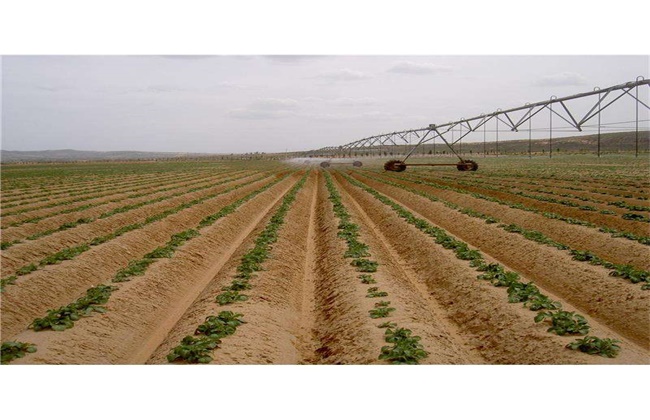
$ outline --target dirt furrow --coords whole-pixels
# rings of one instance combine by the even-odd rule
[[[486,224],[481,220],[459,213],[446,207],[440,203],[435,203],[400,189],[363,178],[365,183],[380,192],[476,248],[483,250],[495,259],[502,262],[577,308],[585,314],[595,319],[645,348],[650,348],[650,301],[647,292],[625,280],[609,277],[608,270],[602,267],[576,263],[564,252],[529,241],[516,234],[506,232],[494,226]]]
[[[481,356],[465,339],[459,332],[457,326],[451,322],[445,310],[430,296],[425,283],[409,266],[410,255],[401,255],[389,242],[386,236],[368,214],[375,210],[371,207],[365,207],[351,196],[347,189],[343,186],[346,182],[337,176],[338,188],[342,196],[342,200],[355,222],[361,226],[360,234],[363,242],[369,246],[374,260],[378,261],[380,269],[372,275],[378,282],[376,286],[389,294],[386,298],[396,310],[390,321],[395,322],[401,327],[410,329],[417,335],[422,337],[422,344],[429,353],[428,357],[420,361],[421,364],[481,364],[486,362]]]
[[[592,333],[623,340],[623,348],[618,358],[610,359],[592,356],[563,348],[576,337],[562,337],[546,332],[547,326],[533,323],[535,313],[519,304],[508,304],[506,289],[493,287],[487,282],[477,280],[477,271],[469,265],[469,261],[458,260],[454,252],[436,244],[435,240],[403,220],[388,207],[383,205],[373,197],[344,181],[343,186],[364,209],[373,208],[367,214],[383,234],[392,248],[401,255],[406,256],[407,268],[413,271],[452,321],[466,340],[490,364],[636,364],[650,361],[647,350],[642,349],[631,341],[619,336],[606,327],[587,317],[593,326]],[[575,310],[570,304],[563,302],[566,310]],[[496,261],[486,254],[488,262]],[[418,217],[425,217],[409,208]],[[552,298],[559,298],[551,293],[546,293]]]
[[[269,259],[263,263],[263,271],[258,272],[250,281],[253,288],[244,292],[250,298],[246,301],[219,307],[214,299],[232,279],[243,255],[251,249],[256,238],[276,209],[272,210],[240,245],[230,260],[213,278],[211,284],[190,308],[146,363],[167,363],[166,356],[186,335],[192,335],[197,326],[208,316],[227,310],[242,314],[246,324],[240,326],[234,335],[223,339],[219,349],[215,350],[212,355],[215,364],[297,364],[303,360],[303,351],[309,352],[309,341],[301,340],[300,323],[310,319],[309,307],[301,309],[306,280],[303,274],[308,261],[307,242],[309,236],[311,212],[316,190],[316,174],[312,173],[307,182],[298,193],[295,201],[288,212],[279,233],[277,242],[273,245]]]
[[[60,333],[24,331],[17,338],[33,341],[38,347],[38,352],[19,361],[26,363],[65,363],[98,364],[140,364],[144,363],[188,310],[212,286],[211,281],[232,259],[234,255],[270,215],[271,210],[300,176],[294,175],[244,204],[235,212],[201,231],[201,235],[179,248],[171,259],[162,260],[152,265],[143,276],[134,278],[130,282],[122,284],[119,290],[114,293],[106,306],[108,310],[105,314],[97,315],[79,322],[73,328]],[[196,323],[189,334],[196,328]]]
[[[224,206],[269,183],[266,179],[248,185],[189,208],[139,229],[127,233],[113,240],[97,246],[71,260],[52,266],[47,266],[40,270],[19,278],[14,286],[6,288],[2,296],[2,336],[9,336],[26,327],[33,319],[44,315],[46,310],[55,308],[67,304],[83,294],[87,288],[110,279],[118,270],[126,266],[131,259],[138,258],[166,242],[172,233],[196,226],[200,220]]]
[[[557,220],[549,219],[539,214],[517,209],[501,204],[473,197],[469,195],[415,183],[380,174],[373,175],[373,176],[423,191],[460,206],[472,209],[493,217],[506,224],[515,224],[526,229],[539,231],[550,238],[578,250],[589,250],[608,261],[619,264],[628,264],[650,271],[650,254],[647,246],[622,238],[614,238],[609,234],[585,226],[573,225]]]
[[[111,233],[123,226],[142,221],[149,217],[187,202],[228,189],[235,185],[244,184],[257,177],[252,175],[242,179],[234,178],[226,178],[219,181],[229,180],[233,181],[211,188],[179,196],[148,205],[103,219],[98,219],[88,224],[83,224],[71,229],[59,232],[37,240],[17,244],[2,253],[2,277],[11,274],[20,267],[32,263],[38,264],[41,259],[47,256],[66,248],[83,244],[97,237]],[[95,211],[95,215],[102,214]]]

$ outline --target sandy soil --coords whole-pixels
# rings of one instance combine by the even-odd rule
[[[406,191],[370,179],[362,172],[346,171],[414,213],[482,252],[488,262],[497,262],[521,274],[523,282],[533,281],[545,295],[561,302],[565,310],[581,312],[591,325],[590,335],[621,340],[622,351],[613,360],[565,349],[576,337],[561,337],[547,332],[548,325],[534,323],[535,313],[519,304],[508,304],[506,290],[477,279],[478,271],[401,218],[393,210],[347,180],[339,171],[330,172],[352,221],[360,226],[360,239],[370,247],[371,258],[379,263],[374,285],[363,284],[344,253],[348,247],[340,236],[322,170],[313,170],[289,210],[262,271],[256,273],[246,301],[221,307],[214,298],[231,281],[241,260],[280,205],[284,196],[305,172],[298,171],[239,207],[235,212],[200,230],[201,234],[177,249],[172,258],[158,260],[142,275],[120,284],[106,305],[107,312],[80,319],[73,328],[61,332],[28,330],[29,323],[49,310],[72,302],[93,285],[107,283],[118,270],[168,241],[171,234],[196,226],[203,217],[267,184],[271,178],[252,183],[92,248],[75,259],[25,275],[2,293],[2,339],[36,343],[38,351],[16,360],[12,364],[167,364],[166,355],[210,315],[226,310],[242,313],[245,321],[212,352],[213,364],[386,364],[377,358],[386,342],[379,324],[387,321],[412,330],[429,354],[420,364],[650,364],[650,294],[625,280],[610,277],[606,269],[574,261],[567,252],[536,243]],[[633,263],[645,268],[650,265],[647,247],[597,232],[451,191],[422,186],[381,174],[388,179],[533,230],[579,249],[589,249],[614,262]],[[36,253],[77,242],[115,228],[172,205],[171,200],[28,243]],[[368,312],[379,299],[387,300],[395,310],[388,318],[371,319]],[[368,286],[378,287],[389,295],[382,298],[366,298]],[[221,189],[253,178],[249,177],[223,185]]]
[[[630,264],[646,270],[650,270],[650,253],[647,246],[624,238],[614,238],[609,234],[583,226],[569,224],[560,220],[550,219],[538,214],[528,211],[511,208],[505,205],[473,197],[469,195],[406,181],[393,177],[380,174],[372,174],[374,176],[431,194],[441,199],[463,207],[470,208],[496,218],[506,224],[515,224],[524,228],[538,231],[550,238],[578,250],[589,250],[609,261],[619,264]]]
[[[514,203],[520,203],[528,207],[532,207],[546,212],[550,212],[566,216],[591,222],[599,226],[604,226],[644,236],[650,236],[650,225],[647,223],[627,220],[623,219],[617,215],[606,215],[595,212],[579,210],[579,209],[519,196],[511,193],[500,191],[496,191],[476,186],[467,186],[451,181],[443,181],[425,176],[421,179],[428,179],[449,186],[490,196]]]
[[[59,232],[34,240],[16,244],[2,253],[2,276],[13,274],[16,269],[31,263],[37,264],[42,258],[69,247],[77,246],[90,241],[94,238],[111,233],[120,228],[131,224],[143,222],[147,218],[192,200],[199,199],[222,191],[237,185],[246,183],[260,176],[260,174],[246,176],[225,177],[212,181],[209,185],[217,182],[232,181],[215,187],[182,195],[140,207],[124,213],[119,213],[103,219],[98,219],[88,224],[82,224],[74,228]],[[105,211],[101,206],[93,210],[93,216],[97,217]],[[155,195],[148,198],[155,199]]]

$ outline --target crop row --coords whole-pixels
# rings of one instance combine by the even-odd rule
[[[506,287],[508,292],[508,303],[522,303],[532,311],[540,311],[535,317],[534,322],[550,322],[551,326],[546,331],[561,335],[586,335],[589,330],[589,325],[582,315],[562,310],[560,302],[554,301],[544,294],[532,283],[524,283],[519,281],[520,276],[517,272],[506,271],[504,267],[497,263],[487,263],[481,253],[475,249],[470,249],[467,244],[454,238],[442,229],[431,225],[428,221],[418,218],[403,207],[360,181],[343,174],[346,179],[353,185],[367,192],[380,202],[389,207],[400,217],[434,239],[436,243],[447,249],[453,250],[458,259],[469,261],[469,265],[482,274],[477,275],[477,279],[486,280],[496,287]],[[587,336],[572,343],[566,347],[592,354],[597,354],[607,357],[615,357],[620,348],[615,340]]]
[[[75,221],[64,223],[57,227],[36,233],[27,237],[26,240],[35,240],[49,235],[76,227],[83,224],[87,224],[93,222],[98,219],[104,219],[116,214],[123,213],[148,205],[167,200],[176,197],[195,192],[212,188],[230,182],[236,181],[244,178],[250,175],[245,175],[226,179],[216,183],[211,182],[207,185],[203,185],[174,193],[116,208],[105,212],[101,214],[96,218],[87,217],[78,219]],[[135,198],[139,196],[156,194],[161,192],[179,189],[187,186],[187,184],[180,186],[165,188],[149,193],[135,194],[129,198]],[[11,242],[3,243],[4,250],[17,243],[21,243],[21,241],[17,240]],[[188,185],[195,184],[193,182]],[[122,201],[118,200],[113,202]]]
[[[535,194],[530,194],[522,191],[500,188],[493,185],[483,185],[479,188],[497,192],[503,192],[527,198],[537,201],[550,203],[572,208],[583,211],[594,212],[599,210],[595,207],[582,204],[569,200],[561,199]],[[632,220],[646,222],[650,222],[649,218],[643,216],[630,213],[626,213],[619,216],[626,220]],[[458,180],[454,182],[460,185],[469,187],[476,186],[476,183],[470,181]],[[612,212],[606,212],[601,214],[618,215],[618,213]]]
[[[550,185],[541,183],[533,180],[519,181],[498,179],[499,184],[507,188],[511,188],[513,184],[523,184],[525,188],[533,191],[547,193],[561,196],[569,198],[574,198],[583,201],[591,201],[592,199],[588,199],[582,196],[578,196],[573,194],[566,194],[558,192],[557,190],[569,190],[579,192],[626,198],[632,198],[647,201],[648,197],[642,196],[635,197],[631,192],[618,193],[610,192],[591,188],[591,189],[576,187],[572,185],[559,184],[555,183]],[[474,177],[473,181],[482,185],[488,184],[493,185],[495,180],[489,179]],[[458,178],[443,177],[443,179],[455,182]],[[593,199],[594,202],[604,203],[604,201]],[[553,190],[545,189],[552,188]]]
[[[34,223],[42,220],[46,218],[61,214],[67,214],[110,203],[115,203],[126,200],[178,188],[207,181],[210,177],[202,177],[198,182],[195,178],[179,186],[165,187],[157,189],[153,191],[143,191],[142,183],[131,189],[121,190],[111,195],[123,195],[132,192],[136,193],[124,197],[116,198],[112,198],[80,206],[70,209],[66,209],[40,216],[30,217],[10,223],[4,227],[16,227],[26,223]],[[5,216],[29,213],[29,212],[84,202],[97,198],[106,197],[106,194],[99,194],[90,196],[78,197],[74,199],[61,202],[51,203],[43,206],[27,208],[4,214]]]
[[[248,296],[240,292],[253,288],[250,282],[256,272],[262,270],[262,264],[269,258],[273,244],[277,241],[279,228],[283,225],[285,216],[310,173],[306,173],[291,189],[284,197],[281,204],[270,219],[265,228],[258,236],[253,247],[242,257],[233,280],[230,285],[223,288],[222,293],[216,296],[216,302],[221,306],[247,300]],[[218,315],[206,317],[205,322],[198,326],[193,336],[189,335],[183,338],[178,346],[174,347],[167,356],[168,362],[184,361],[188,363],[208,363],[212,361],[211,352],[218,347],[222,338],[235,333],[237,327],[243,323],[242,314],[229,311],[221,311]]]
[[[361,273],[358,277],[363,284],[375,284],[376,281],[369,272],[377,272],[378,262],[366,258],[370,256],[369,247],[359,239],[359,226],[352,222],[352,218],[345,207],[329,173],[324,171],[326,184],[329,194],[329,199],[332,203],[335,216],[339,219],[338,230],[338,236],[346,241],[347,247],[344,257],[353,259],[350,263]],[[385,360],[394,364],[418,364],[420,360],[429,356],[420,342],[421,338],[413,335],[410,329],[402,328],[391,322],[384,322],[377,327],[385,329],[384,338],[386,342],[393,345],[383,346],[380,351],[379,360]],[[374,319],[387,317],[396,309],[390,306],[390,301],[380,300],[374,304],[374,308],[369,311],[369,316]],[[387,297],[388,293],[374,286],[367,289],[366,298],[380,298]]]
[[[642,283],[642,289],[646,290],[650,290],[650,272],[633,267],[635,266],[624,264],[615,264],[597,256],[589,251],[584,251],[573,249],[569,246],[553,240],[538,231],[523,228],[515,224],[505,224],[501,223],[496,226],[508,232],[519,234],[525,238],[532,241],[553,247],[559,250],[566,250],[571,254],[574,260],[581,261],[586,261],[593,265],[600,265],[608,269],[612,269],[610,276],[623,278],[635,283]],[[447,201],[417,189],[411,188],[404,185],[375,177],[368,176],[368,178],[396,187],[425,198],[434,202],[439,202],[447,207],[458,211],[469,216],[479,218],[484,220],[489,224],[499,223],[499,220],[491,216],[486,215],[469,208],[464,208],[456,204]]]
[[[604,174],[600,171],[591,171],[581,168],[575,171],[568,171],[563,168],[560,176],[557,169],[551,168],[547,168],[547,170],[523,171],[518,171],[511,167],[506,169],[497,170],[492,174],[482,173],[481,176],[494,178],[505,177],[509,179],[516,178],[522,178],[527,179],[532,178],[556,182],[560,181],[569,183],[573,185],[582,184],[588,187],[592,187],[595,182],[601,183],[613,188],[624,186],[630,186],[635,187],[642,185],[635,179],[630,178],[630,171],[625,171],[623,175],[618,175],[610,173]]]
[[[59,196],[72,197],[76,197],[100,192],[104,192],[116,190],[131,186],[140,186],[150,184],[154,184],[158,185],[169,181],[178,182],[187,179],[197,179],[215,175],[218,173],[205,174],[204,172],[197,174],[187,174],[180,177],[176,174],[161,177],[153,175],[149,178],[142,178],[120,182],[113,180],[109,184],[103,183],[96,187],[88,188],[70,189],[55,193],[48,192],[19,197],[7,200],[3,199],[2,210],[28,204],[51,201],[61,197]],[[38,200],[31,201],[33,198]]]
[[[68,248],[48,256],[37,263],[31,263],[19,268],[14,275],[8,276],[0,279],[0,291],[8,284],[13,284],[17,277],[25,275],[37,270],[41,267],[58,263],[65,260],[69,260],[90,249],[91,246],[96,246],[102,244],[120,236],[128,232],[139,229],[147,225],[165,218],[181,211],[208,200],[261,180],[267,177],[267,174],[243,184],[236,185],[220,192],[213,193],[197,199],[183,203],[175,207],[148,217],[140,222],[121,227],[109,234],[93,238],[87,243],[77,246]]]
[[[429,180],[391,175],[390,177],[422,185],[430,186],[435,188],[447,190],[470,195],[476,198],[508,206],[508,207],[538,214],[546,218],[562,221],[566,223],[597,229],[601,232],[611,234],[612,237],[619,238],[619,237],[638,242],[645,245],[650,245],[650,236],[643,236],[634,234],[630,232],[625,232],[615,229],[607,227],[602,227],[590,222],[560,215],[555,213],[542,211],[536,208],[525,206],[525,205],[504,200],[490,196],[436,183]]]
[[[86,164],[77,165],[73,164],[27,166],[23,167],[9,166],[3,168],[3,192],[12,192],[18,189],[31,190],[51,191],[59,187],[68,188],[72,185],[90,184],[100,182],[104,182],[108,179],[121,179],[134,176],[139,177],[150,175],[163,176],[170,173],[183,173],[207,170],[221,169],[225,166],[221,164],[195,162],[147,163],[127,163],[122,162],[114,164],[100,163],[90,165]]]
[[[177,248],[194,238],[200,236],[200,229],[211,225],[220,219],[232,213],[240,206],[283,180],[288,176],[288,174],[274,180],[258,189],[222,208],[217,212],[204,218],[194,229],[189,229],[173,234],[168,242],[164,246],[159,247],[148,253],[141,259],[130,261],[124,269],[119,270],[110,281],[115,284],[130,281],[132,277],[144,275],[149,266],[160,259],[172,257]],[[50,330],[61,331],[74,327],[74,322],[84,316],[90,316],[94,312],[104,313],[107,309],[99,305],[106,303],[113,292],[120,288],[116,285],[101,285],[87,290],[85,296],[70,304],[54,310],[48,310],[45,318],[37,318],[28,326],[35,331]]]
[[[90,191],[86,193],[63,197],[61,201],[49,200],[38,200],[34,203],[42,203],[41,205],[33,206],[5,212],[3,211],[3,216],[10,216],[19,214],[23,214],[28,212],[72,204],[119,193],[120,194],[141,190],[145,185],[159,185],[165,181],[165,179],[155,179],[153,180],[143,180],[133,181],[123,184],[111,183],[110,187],[105,186],[97,191]],[[3,210],[10,207],[16,207],[22,204],[3,206]],[[175,177],[166,177],[173,182],[177,182]],[[118,191],[111,194],[110,191]],[[28,205],[33,203],[24,203]],[[189,178],[195,178],[193,176]]]

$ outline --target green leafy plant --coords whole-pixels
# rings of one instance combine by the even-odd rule
[[[509,299],[507,300],[511,303],[525,302],[534,297],[539,295],[540,293],[539,289],[532,283],[526,283],[514,282],[508,287],[507,291]]]
[[[421,338],[417,336],[412,336],[412,331],[404,328],[388,328],[385,332],[385,341],[394,345],[382,347],[379,359],[388,361],[394,364],[418,364],[420,359],[426,358],[428,354],[419,342]]]
[[[37,270],[39,268],[34,264],[30,264],[25,266],[21,267],[16,271],[16,275],[20,276],[25,275]]]
[[[624,278],[629,280],[633,283],[646,282],[650,282],[650,272],[636,269],[632,266],[628,265],[620,265],[616,264],[613,268],[615,269],[608,274],[611,276]]]
[[[24,357],[26,353],[33,353],[37,350],[35,345],[30,343],[8,341],[2,343],[1,348],[1,364],[7,364],[16,359]]]
[[[486,273],[481,275],[476,278],[490,281],[491,284],[498,287],[508,287],[519,279],[518,273],[506,271],[501,265],[497,264],[488,264],[488,265],[479,266],[478,270]]]
[[[620,350],[619,340],[611,339],[607,338],[603,339],[591,336],[587,336],[568,344],[566,347],[573,350],[578,350],[592,355],[596,354],[604,357],[613,358],[617,356]]]
[[[56,331],[63,331],[74,326],[74,322],[84,316],[88,316],[95,312],[104,313],[106,310],[101,305],[107,302],[113,291],[117,290],[117,286],[100,285],[87,290],[85,295],[69,305],[63,306],[57,309],[48,311],[45,317],[36,319],[30,324],[28,328],[38,331],[49,329]]]
[[[385,322],[378,325],[378,328],[393,328],[397,327],[397,324],[392,322]]]
[[[240,301],[246,301],[249,296],[241,294],[237,291],[226,291],[216,296],[216,302],[223,306],[229,304],[234,303]]]
[[[364,284],[375,284],[377,283],[371,275],[367,274],[362,274],[357,277],[362,280],[360,281]]]
[[[372,288],[368,288],[366,297],[371,298],[388,296],[388,292],[379,291],[379,287],[370,287]]]
[[[232,281],[230,286],[227,286],[221,289],[224,291],[238,291],[247,290],[252,288],[252,285],[245,279],[236,279]]]
[[[377,271],[378,263],[375,261],[370,260],[361,258],[357,258],[359,259],[354,259],[351,263],[352,266],[357,267],[358,271],[363,272],[375,272]]]
[[[524,303],[524,307],[528,307],[532,311],[538,311],[544,309],[548,310],[552,310],[561,309],[562,306],[560,302],[551,300],[549,297],[541,294],[537,294],[529,297],[529,299]]]
[[[130,261],[127,267],[118,271],[112,280],[115,283],[128,281],[130,277],[143,275],[146,271],[149,265],[153,264],[156,260],[152,258],[142,258],[144,259]]]
[[[586,319],[582,316],[573,312],[559,310],[555,311],[541,311],[534,319],[536,323],[541,322],[547,319],[550,319],[552,325],[547,331],[561,336],[566,335],[584,335],[588,333],[590,328]]]
[[[395,308],[389,307],[380,307],[378,308],[372,309],[369,311],[370,315],[370,317],[374,319],[379,318],[383,318],[389,316],[391,312],[395,310]]]
[[[0,279],[0,292],[4,291],[4,289],[7,285],[11,285],[15,284],[15,280],[17,280],[17,276],[16,275],[13,275]]]
[[[213,360],[211,353],[213,349],[217,348],[220,343],[220,340],[208,337],[202,337],[186,336],[181,342],[181,344],[173,349],[167,356],[168,362],[174,362],[180,360],[190,363],[208,363]]]
[[[246,322],[241,319],[243,315],[239,313],[235,313],[230,311],[222,311],[216,316],[210,316],[206,318],[204,323],[198,326],[195,332],[195,335],[204,335],[213,338],[219,339],[235,333],[237,327]]]

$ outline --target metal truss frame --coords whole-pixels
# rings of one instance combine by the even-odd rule
[[[382,146],[410,145],[412,136],[416,136],[418,141],[405,156],[404,161],[416,151],[418,147],[431,141],[442,140],[452,153],[462,160],[454,146],[460,143],[462,139],[481,128],[485,131],[486,124],[494,119],[496,126],[496,152],[498,156],[498,137],[499,123],[505,125],[510,131],[518,132],[527,121],[530,133],[530,123],[534,117],[544,110],[549,110],[549,157],[552,157],[553,116],[560,118],[572,128],[580,132],[585,124],[598,116],[598,155],[600,155],[600,117],[602,112],[614,103],[627,96],[632,97],[636,105],[636,153],[638,157],[638,140],[639,104],[650,111],[650,106],[639,99],[638,88],[644,86],[650,87],[650,79],[639,76],[636,80],[602,89],[597,87],[590,91],[559,98],[552,96],[549,100],[533,103],[527,103],[522,106],[503,110],[499,109],[491,113],[441,124],[431,124],[427,127],[379,134],[358,140],[339,146],[330,146],[305,152],[305,156],[320,157],[352,157],[352,153],[382,152]],[[571,101],[587,97],[594,97],[595,103],[582,117],[570,109]],[[460,136],[451,140],[444,136],[456,129],[460,131]],[[523,111],[523,115],[515,115]]]

